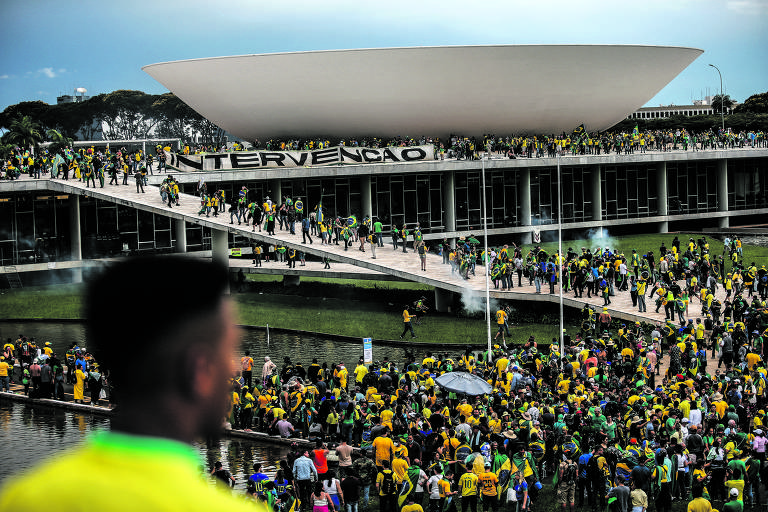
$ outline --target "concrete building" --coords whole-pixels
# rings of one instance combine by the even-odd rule
[[[683,116],[688,117],[702,115],[711,115],[720,114],[713,108],[711,96],[707,96],[704,100],[696,100],[690,105],[672,105],[653,107],[643,107],[638,109],[627,117],[627,119],[653,119],[666,118],[676,116]],[[726,109],[725,115],[729,115],[733,113],[733,109],[739,104],[735,102],[731,108]]]
[[[628,45],[491,45],[337,50],[219,57],[150,64],[142,69],[203,116],[230,133],[247,141],[298,136],[349,137],[429,136],[443,139],[451,133],[466,135],[535,133],[541,134],[567,132],[582,124],[590,131],[607,129],[647,102],[703,52],[694,48]]]
[[[562,206],[557,205],[558,158],[472,161],[428,161],[401,163],[175,173],[184,192],[193,194],[202,178],[210,189],[224,189],[231,199],[244,184],[249,188],[249,199],[300,197],[310,210],[322,199],[326,215],[379,216],[388,235],[390,225],[419,224],[427,241],[482,233],[483,209],[482,173],[485,168],[489,234],[492,244],[513,241],[529,244],[535,231],[545,238],[556,235],[558,219],[562,219],[565,238],[582,237],[589,229],[604,228],[615,234],[678,230],[698,230],[709,227],[763,223],[768,210],[768,149],[741,149],[724,151],[676,152],[560,158]],[[211,230],[203,225],[173,220],[160,208],[149,212],[126,201],[112,201],[57,193],[48,180],[0,181],[0,264],[7,265],[104,257],[130,252],[174,252],[182,241],[186,251],[210,250],[214,243]],[[249,245],[249,239],[229,232],[227,243],[230,247]],[[162,176],[154,175],[149,183],[160,183]]]

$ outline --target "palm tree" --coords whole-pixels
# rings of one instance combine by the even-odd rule
[[[59,131],[55,129],[49,129],[46,133],[47,137],[52,144],[48,147],[50,154],[56,154],[62,149],[71,145],[73,141],[71,138],[65,136]]]
[[[41,132],[40,125],[29,116],[25,116],[15,119],[10,123],[9,130],[5,138],[8,143],[13,144],[19,147],[23,150],[27,150],[33,147],[36,153],[39,143],[43,141],[43,136]]]

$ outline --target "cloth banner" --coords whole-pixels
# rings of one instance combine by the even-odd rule
[[[262,168],[306,167],[328,165],[355,164],[393,163],[434,160],[434,145],[423,146],[372,148],[339,146],[315,151],[262,151],[215,153],[192,155],[169,154],[168,164],[183,171],[211,171]]]

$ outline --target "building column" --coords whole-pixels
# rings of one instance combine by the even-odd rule
[[[454,295],[451,291],[439,288],[435,288],[434,294],[435,296],[435,311],[443,313],[451,313]]]
[[[728,168],[726,158],[718,161],[717,177],[718,209],[719,212],[729,212],[728,197]],[[729,228],[729,217],[726,216],[718,219],[718,227],[723,228]]]
[[[657,193],[658,215],[664,217],[668,216],[667,174],[666,162],[662,161],[657,164],[657,168],[656,185]],[[669,230],[669,224],[667,220],[662,220],[658,226],[658,231],[661,233],[667,233]]]
[[[372,208],[371,181],[370,175],[365,175],[360,177],[362,216],[364,219],[366,215],[373,219]]]
[[[174,248],[174,252],[179,253],[187,253],[187,247],[186,224],[184,219],[174,219],[174,229],[176,238],[176,242]]]
[[[82,255],[81,227],[80,218],[80,196],[72,193],[69,197],[70,201],[69,208],[70,247],[70,261],[82,261]],[[72,269],[72,275],[73,283],[78,283],[82,282],[82,267],[77,267]]]
[[[280,179],[269,179],[269,188],[272,195],[270,197],[272,201],[278,205],[282,204],[281,181]]]
[[[211,229],[212,261],[223,265],[227,268],[229,267],[228,231],[216,229]],[[230,293],[228,282],[226,293]]]
[[[443,173],[443,189],[442,191],[443,213],[444,232],[456,232],[456,226],[455,193],[455,171],[447,171]],[[449,239],[450,246],[455,248],[456,238],[453,237]]]
[[[531,187],[530,168],[525,168],[520,170],[520,182],[518,192],[518,198],[520,205],[520,226],[531,226],[531,198],[530,191]],[[533,239],[531,230],[522,233],[522,244],[531,244]]]
[[[598,165],[592,170],[592,181],[591,185],[592,199],[592,219],[595,221],[603,221],[602,206],[602,166]]]

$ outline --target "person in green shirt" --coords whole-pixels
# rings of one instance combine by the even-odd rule
[[[375,242],[379,247],[383,247],[383,226],[378,218],[374,217],[375,221],[373,223],[373,229]]]
[[[739,491],[735,488],[731,488],[729,495],[729,501],[726,502],[723,507],[723,512],[743,512],[743,502],[739,500]]]

